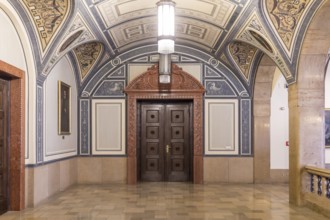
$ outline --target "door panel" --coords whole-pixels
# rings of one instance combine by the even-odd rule
[[[7,147],[8,149],[7,142],[8,144],[7,139],[8,132],[7,134],[8,122],[8,90],[9,82],[4,80],[0,80],[0,214],[1,214],[7,211],[8,207],[8,184],[7,180],[8,172],[8,160]]]
[[[190,144],[190,104],[150,104],[145,103],[141,104],[140,119],[141,140],[140,144],[141,154],[140,162],[141,166],[141,181],[190,181],[190,176],[191,152],[189,148]]]
[[[160,105],[143,105],[141,109],[141,122],[142,120],[141,129],[141,147],[141,166],[141,179],[145,181],[163,181],[164,171],[164,159],[163,152],[162,148],[164,144],[164,139],[162,130],[164,126],[164,121],[162,116],[164,113],[164,106]]]
[[[167,155],[167,177],[168,181],[189,181],[189,157],[190,153],[189,148],[189,143],[190,139],[189,134],[189,105],[177,105],[167,105],[166,107],[167,131],[165,131],[165,142],[170,145],[170,149]]]

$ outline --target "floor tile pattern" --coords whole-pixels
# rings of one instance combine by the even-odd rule
[[[163,220],[167,219],[178,220],[183,220],[187,219],[196,220],[322,220],[329,219],[307,208],[297,207],[289,204],[288,199],[288,185],[256,185],[250,184],[224,185],[220,184],[216,185],[207,184],[203,185],[195,185],[187,183],[142,183],[135,186],[127,185],[81,185],[73,187],[57,195],[35,208],[31,209],[27,209],[21,212],[9,212],[0,217],[0,220],[104,220],[112,219],[115,220]]]

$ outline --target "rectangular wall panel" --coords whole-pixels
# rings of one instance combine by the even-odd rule
[[[237,100],[232,99],[228,100],[220,99],[206,99],[205,102],[205,155],[236,155],[239,153],[238,146],[238,134],[238,104]]]
[[[125,139],[126,135],[125,130],[125,100],[121,99],[119,100],[93,100],[92,125],[92,140],[93,138],[92,154],[97,155],[124,155],[126,147]]]

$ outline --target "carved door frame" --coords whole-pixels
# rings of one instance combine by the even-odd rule
[[[25,197],[25,76],[24,71],[2,61],[0,61],[0,76],[10,81],[10,108],[9,112],[10,118],[9,126],[10,130],[10,137],[9,135],[10,142],[9,149],[10,147],[9,162],[9,171],[8,175],[9,181],[8,183],[9,187],[9,211],[19,211],[24,209]]]
[[[170,86],[164,87],[158,84],[158,65],[155,65],[148,69],[149,70],[132,81],[125,89],[128,99],[128,147],[127,154],[128,152],[127,165],[127,178],[128,184],[137,184],[137,123],[137,101],[155,100],[159,101],[172,100],[185,100],[193,102],[193,164],[193,183],[198,184],[203,183],[203,120],[203,95],[205,91],[203,85],[189,74],[185,72],[175,64],[172,64],[172,81]]]

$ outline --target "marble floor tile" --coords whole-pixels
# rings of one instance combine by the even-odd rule
[[[215,184],[195,185],[188,183],[141,183],[135,186],[121,184],[115,185],[79,185],[62,192],[35,208],[29,208],[19,212],[9,212],[0,216],[0,220],[119,220],[163,220],[167,219],[178,220],[183,220],[187,219],[196,220],[326,220],[327,218],[307,208],[290,205],[288,201],[288,185],[235,184],[237,185]]]

